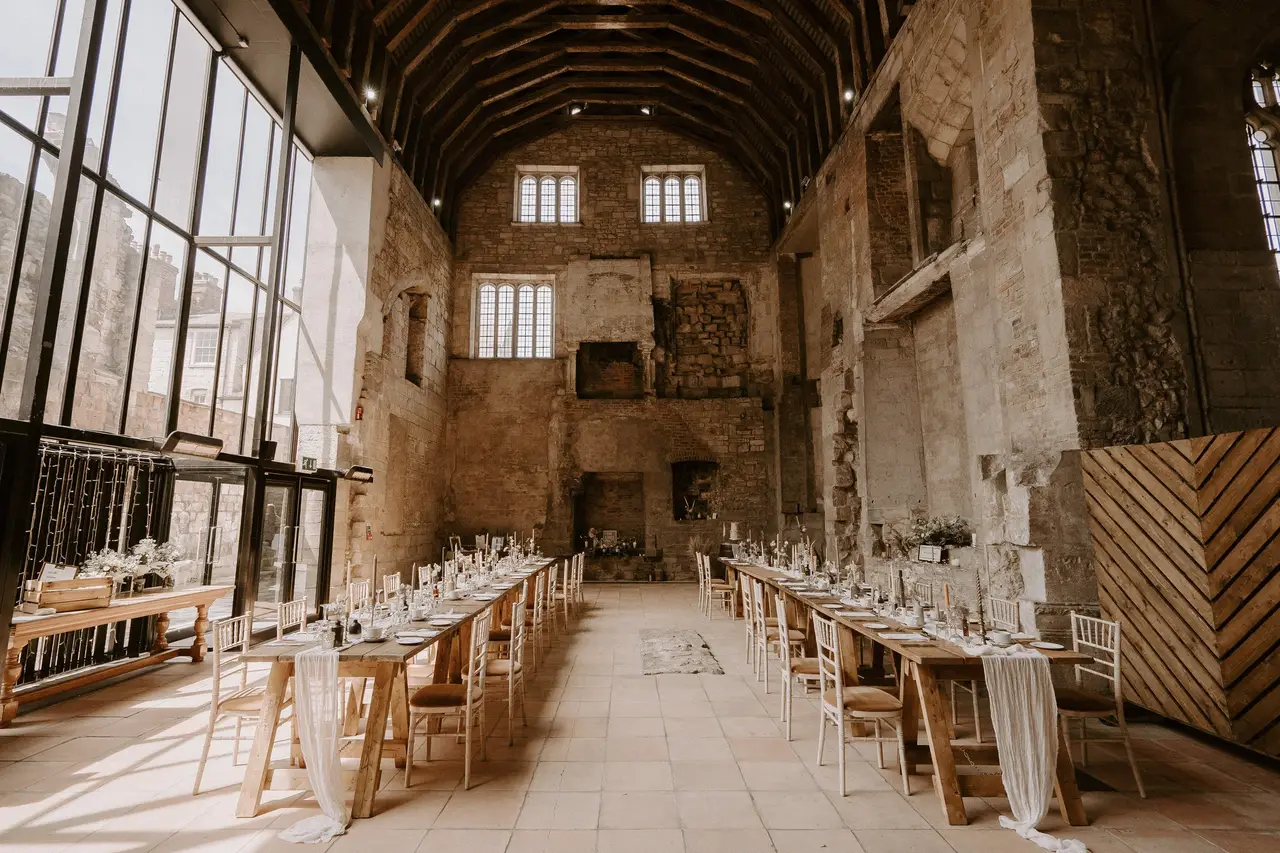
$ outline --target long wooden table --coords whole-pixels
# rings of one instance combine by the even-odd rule
[[[180,654],[188,655],[194,664],[202,661],[206,652],[205,635],[209,627],[208,608],[215,601],[233,591],[230,585],[205,585],[171,590],[142,592],[113,599],[107,607],[63,612],[47,615],[14,614],[10,631],[6,659],[0,684],[0,726],[7,726],[17,714],[20,702],[29,702],[88,683],[145,666],[154,665]],[[145,616],[156,616],[155,638],[149,654],[43,682],[29,689],[17,690],[16,683],[21,673],[20,656],[24,647],[31,641],[72,631],[101,626]],[[194,640],[190,649],[170,649],[166,638],[170,612],[195,606]]]
[[[917,766],[930,763],[934,789],[950,825],[968,824],[962,797],[1005,796],[995,743],[958,742],[953,739],[949,698],[943,681],[984,681],[982,658],[969,655],[948,641],[907,642],[885,638],[881,633],[921,632],[919,628],[907,626],[878,615],[861,619],[840,615],[833,608],[841,606],[837,596],[802,595],[778,582],[793,578],[775,570],[742,561],[723,560],[730,574],[758,579],[784,595],[787,601],[807,610],[815,610],[837,623],[845,683],[858,684],[857,655],[859,640],[866,640],[893,655],[900,701],[903,706],[903,722],[909,774],[917,775]],[[1063,819],[1071,826],[1088,824],[1069,751],[1060,731],[1055,786]],[[1053,665],[1072,665],[1092,661],[1089,656],[1068,650],[1043,652]],[[958,774],[957,756],[970,768],[997,767],[997,772]],[[926,744],[919,744],[919,720],[924,719]],[[877,630],[866,627],[867,622],[886,624],[891,627]],[[800,620],[789,620],[793,629],[801,628]],[[808,633],[810,620],[806,617],[803,626]]]
[[[374,683],[367,714],[359,768],[356,775],[352,818],[367,818],[373,814],[384,752],[391,751],[397,766],[403,766],[407,743],[409,720],[407,669],[410,661],[434,645],[443,643],[436,656],[434,683],[457,681],[470,640],[471,624],[477,614],[489,608],[497,609],[518,595],[524,578],[518,574],[506,578],[517,583],[494,600],[484,601],[468,598],[444,602],[449,611],[465,614],[460,619],[416,646],[400,645],[390,638],[379,642],[360,642],[339,652],[339,676],[345,678],[372,678]],[[271,757],[288,682],[294,671],[294,656],[308,646],[295,643],[267,643],[246,651],[241,660],[271,664],[263,704],[237,804],[237,817],[255,817],[272,776]],[[554,569],[560,561],[551,557],[540,562],[528,577],[532,589],[538,575]],[[391,720],[392,738],[386,738],[388,714]]]

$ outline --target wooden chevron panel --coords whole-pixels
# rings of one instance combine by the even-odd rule
[[[1266,753],[1280,756],[1280,429],[1261,429],[1158,444],[1111,447],[1082,453],[1082,467],[1102,613],[1124,623],[1123,665],[1126,696],[1144,707]]]

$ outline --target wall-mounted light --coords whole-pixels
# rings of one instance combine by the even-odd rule
[[[645,105],[640,107],[640,112],[647,116],[652,115],[653,109],[650,105]]]
[[[579,115],[583,110],[583,106],[578,104],[574,104],[569,107],[569,115],[574,116]]]
[[[216,458],[221,452],[224,442],[220,439],[182,431],[174,431],[167,435],[161,447],[161,452],[165,454],[179,454],[211,459]]]
[[[846,89],[844,92],[844,100],[848,103],[852,103],[855,97],[855,92],[851,89]]]
[[[785,210],[790,210],[792,207],[792,202],[789,200],[783,202],[783,206]]]
[[[374,476],[374,471],[371,467],[357,465],[349,468],[342,472],[342,478],[355,482],[368,483],[373,482]]]
[[[364,90],[364,98],[367,103],[375,102],[377,99],[377,91],[371,87],[366,87]]]
[[[443,202],[440,198],[436,197],[437,198],[433,198],[432,203],[433,207],[439,208]]]

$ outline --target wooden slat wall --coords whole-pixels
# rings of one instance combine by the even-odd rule
[[[1081,454],[1102,613],[1125,624],[1123,662],[1126,696],[1143,706],[1260,751],[1280,756],[1280,429],[1262,429],[1159,444],[1110,447]]]

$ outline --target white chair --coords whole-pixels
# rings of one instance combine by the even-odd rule
[[[1015,634],[1019,631],[1019,615],[1017,603],[1006,599],[988,598],[992,629],[1008,631]],[[975,738],[979,743],[983,740],[981,724],[978,681],[965,682],[950,681],[950,687],[953,728],[958,722],[956,691],[961,690],[971,694],[973,710]]]
[[[429,589],[432,583],[432,575],[433,567],[430,563],[416,567],[416,575],[419,589]]]
[[[582,587],[584,578],[585,556],[584,552],[578,552],[574,557],[574,598],[573,605],[576,612],[580,612],[585,606],[585,599]]]
[[[480,534],[475,536],[476,549],[479,551],[484,551],[488,550],[489,542],[489,536],[486,534]]]
[[[522,719],[522,725],[527,726],[527,717],[525,707],[524,667],[523,665],[525,640],[527,628],[525,596],[522,592],[521,598],[512,609],[512,622],[509,635],[507,657],[487,660],[485,678],[495,679],[506,686],[506,705],[508,720],[508,745],[514,744],[514,716],[518,698]]]
[[[464,743],[464,788],[469,790],[472,755],[473,730],[478,729],[482,761],[487,757],[485,730],[485,712],[484,693],[491,609],[485,609],[474,617],[471,626],[471,640],[462,684],[430,684],[417,689],[409,700],[410,722],[406,747],[405,788],[411,787],[411,775],[417,730],[424,721],[428,724],[421,735],[427,739],[426,760],[430,760],[430,738],[442,736],[461,737]],[[451,721],[456,725],[453,730],[445,731],[444,721]]]
[[[543,618],[544,622],[544,630],[549,643],[558,629],[558,623],[556,605],[559,572],[557,567],[553,565],[545,574],[546,578],[544,608]]]
[[[239,749],[243,723],[247,720],[256,721],[260,715],[265,696],[265,686],[248,686],[248,664],[239,657],[248,649],[251,632],[251,617],[247,614],[214,622],[211,627],[213,669],[209,720],[193,786],[193,796],[198,794],[217,722],[224,716],[235,717],[236,723],[233,744],[233,763],[239,764]],[[231,682],[230,692],[224,692],[225,682]],[[286,697],[282,707],[288,707],[292,701]]]
[[[769,691],[769,653],[772,645],[779,642],[779,638],[783,636],[780,632],[778,617],[767,617],[765,611],[766,598],[762,581],[752,580],[753,589],[751,595],[755,623],[754,632],[756,643],[756,676],[758,681],[763,676],[766,695]],[[803,642],[804,632],[792,629],[785,636],[787,642]]]
[[[368,606],[371,596],[371,583],[368,579],[349,582],[347,592],[348,612],[353,612]]]
[[[556,575],[560,575],[560,588],[558,592],[553,591],[549,604],[555,613],[552,617],[558,622],[560,615],[563,615],[565,631],[568,627],[570,605],[572,594],[573,575],[573,557],[563,561],[563,565],[552,569],[553,583]],[[557,601],[559,609],[557,612]]]
[[[927,607],[935,605],[934,590],[933,584],[928,582],[915,582],[913,585],[913,593],[914,599]]]
[[[276,624],[278,641],[283,638],[288,628],[295,628],[299,631],[305,631],[307,622],[307,602],[305,598],[300,598],[292,601],[280,603],[277,607],[277,617]]]
[[[755,629],[754,608],[751,600],[752,588],[752,583],[749,577],[742,575],[739,587],[742,610],[744,617],[746,648],[746,659],[755,667]]]
[[[846,746],[849,740],[873,741],[877,744],[878,766],[884,768],[883,743],[894,742],[895,738],[881,738],[880,724],[887,724],[895,730],[904,794],[910,796],[902,726],[902,705],[899,699],[879,688],[859,685],[845,686],[843,682],[843,670],[835,622],[814,611],[812,615],[817,651],[820,697],[820,707],[817,764],[822,766],[827,723],[834,725],[837,735],[840,796],[847,796],[847,784],[845,776]],[[869,723],[874,727],[874,736],[852,738],[846,734],[846,722]]]
[[[499,536],[493,536],[490,540],[490,548],[494,553],[499,552],[503,549],[505,542],[505,537]]]
[[[398,594],[401,584],[401,578],[399,572],[382,576],[382,584],[383,602],[389,601]]]
[[[792,738],[792,703],[794,682],[799,681],[806,692],[810,684],[817,684],[819,679],[817,658],[808,658],[793,653],[794,642],[778,643],[780,654],[780,667],[783,677],[782,706],[780,720],[786,724],[786,737],[789,742]],[[789,633],[786,602],[781,594],[775,593],[775,609],[777,614],[779,634]]]
[[[1121,623],[1072,613],[1071,617],[1073,650],[1092,656],[1092,664],[1078,664],[1074,666],[1076,688],[1057,689],[1056,696],[1064,739],[1071,750],[1070,719],[1079,720],[1082,764],[1088,766],[1087,744],[1091,741],[1122,740],[1140,797],[1145,798],[1145,790],[1136,762],[1124,714],[1121,672]],[[1101,719],[1115,716],[1120,734],[1119,738],[1090,737],[1087,724],[1088,719]],[[1102,679],[1109,687],[1109,695],[1091,692],[1081,688],[1084,675]]]
[[[697,554],[700,575],[703,580],[702,586],[705,597],[705,612],[709,620],[713,617],[717,602],[722,609],[731,610],[731,601],[733,593],[731,585],[725,581],[712,578],[711,573],[711,558],[707,555]]]
[[[532,629],[533,636],[531,668],[536,670],[538,657],[542,649],[546,600],[545,599],[546,573],[539,572],[536,578],[531,617],[527,617],[529,621],[527,627]]]

